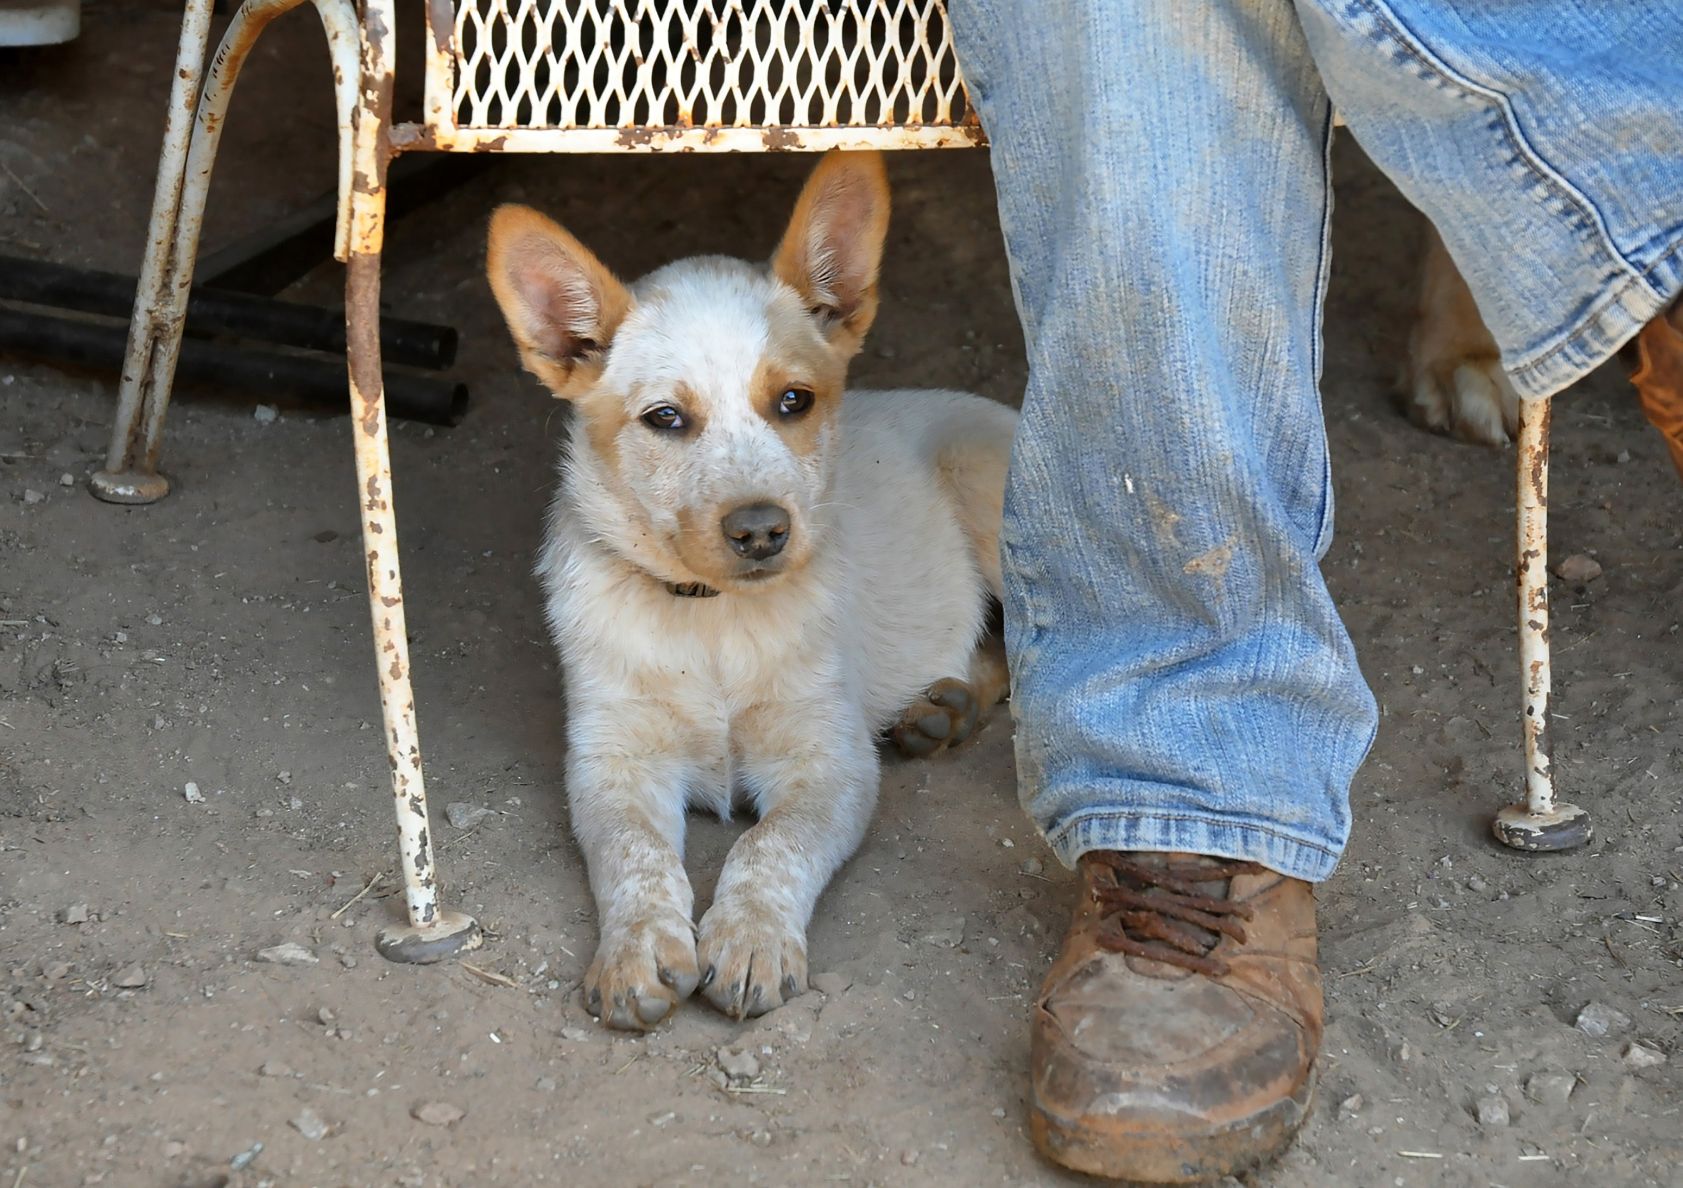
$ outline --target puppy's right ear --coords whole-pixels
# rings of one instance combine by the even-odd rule
[[[490,222],[487,268],[489,282],[509,326],[525,367],[561,398],[572,398],[587,390],[600,375],[611,339],[633,304],[630,292],[588,249],[555,222],[527,206],[505,205],[495,211]]]

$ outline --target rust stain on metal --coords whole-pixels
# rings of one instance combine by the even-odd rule
[[[804,144],[802,137],[795,130],[784,127],[769,127],[763,130],[762,139],[766,152],[794,151],[801,149]]]
[[[402,598],[398,596],[382,596],[380,599],[381,603],[388,608],[395,606],[402,602]]]

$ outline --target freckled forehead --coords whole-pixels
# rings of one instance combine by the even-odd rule
[[[613,378],[626,385],[683,383],[743,391],[770,345],[774,307],[785,304],[791,297],[763,271],[741,261],[703,258],[683,261],[651,274],[632,287],[636,304],[619,333],[609,362]]]

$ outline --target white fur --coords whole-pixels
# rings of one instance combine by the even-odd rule
[[[587,979],[587,994],[605,1021],[621,1026],[649,1026],[713,968],[709,997],[737,1015],[770,1009],[805,987],[805,929],[822,887],[859,844],[874,804],[878,782],[877,735],[935,681],[967,675],[998,581],[997,512],[1015,413],[974,395],[934,391],[850,392],[817,450],[798,457],[747,398],[750,377],[772,338],[811,323],[788,286],[741,262],[700,259],[668,267],[641,282],[581,421],[604,408],[600,390],[624,394],[633,413],[684,384],[707,408],[706,426],[690,440],[673,442],[631,419],[613,441],[613,458],[597,453],[585,423],[574,424],[538,567],[568,692],[569,804],[600,911],[602,942]],[[666,583],[694,580],[668,543],[681,507],[722,507],[761,496],[781,500],[807,550],[800,566],[761,585],[700,597],[675,597]],[[692,804],[725,816],[745,804],[761,818],[733,847],[696,940],[690,932],[694,901],[682,865],[684,813]]]

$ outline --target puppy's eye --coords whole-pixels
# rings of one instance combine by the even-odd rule
[[[667,431],[680,430],[687,427],[687,423],[678,409],[670,405],[662,405],[648,411],[641,418],[644,423],[655,429]]]
[[[783,393],[779,401],[778,410],[781,415],[787,417],[797,417],[808,411],[814,402],[814,392],[805,389],[793,388]]]

